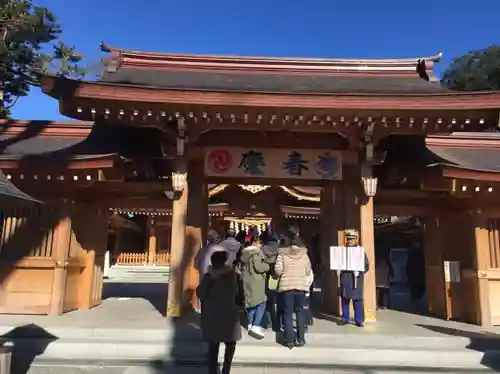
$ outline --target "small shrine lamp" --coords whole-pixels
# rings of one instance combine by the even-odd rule
[[[375,196],[377,191],[377,178],[372,176],[370,177],[363,177],[362,180],[363,185],[366,196],[371,198]]]
[[[185,134],[186,126],[184,118],[180,117],[177,119],[178,135],[176,141],[177,167],[171,174],[172,186],[174,193],[181,193],[183,190],[186,182],[187,176],[185,162],[184,158],[185,152],[185,140],[186,142]]]
[[[373,176],[372,172],[371,167],[367,166],[368,167],[363,167],[361,182],[362,182],[365,194],[367,197],[371,198],[375,196],[377,191],[377,185],[378,181],[376,177]]]
[[[182,192],[184,188],[185,182],[186,184],[187,174],[186,172],[173,171],[171,175],[172,185],[173,190],[176,192]]]

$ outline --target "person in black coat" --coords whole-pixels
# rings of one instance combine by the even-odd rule
[[[351,271],[340,271],[340,290],[342,313],[340,325],[345,325],[349,323],[350,317],[350,303],[353,303],[355,325],[359,327],[364,327],[364,307],[363,302],[364,280],[364,275],[369,269],[369,264],[366,254],[365,257],[365,268],[364,273],[358,273]],[[353,230],[347,230],[345,235],[346,239],[346,247],[357,247],[359,242],[359,235],[357,231]]]

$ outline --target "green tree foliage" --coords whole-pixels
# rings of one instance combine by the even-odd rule
[[[464,91],[483,91],[500,90],[500,45],[493,45],[485,49],[476,50],[454,59],[452,63],[443,75],[442,83],[450,89]]]
[[[0,0],[0,92],[3,92],[3,104],[0,104],[0,118],[9,118],[10,110],[18,98],[27,95],[31,87],[39,84],[40,73],[51,73],[62,76],[81,78],[85,75],[85,69],[82,65],[82,56],[76,52],[73,47],[69,47],[59,40],[61,29],[54,15],[46,8],[35,6],[31,0]],[[55,42],[52,53],[46,53],[41,49],[51,43]]]

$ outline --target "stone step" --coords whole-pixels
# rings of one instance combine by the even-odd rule
[[[137,279],[151,279],[168,280],[170,276],[169,274],[156,274],[152,275],[134,274],[133,275],[127,274],[110,274],[109,276],[108,274],[108,279],[118,278],[121,279],[128,279],[132,280]]]
[[[178,374],[198,374],[207,372],[206,366],[198,365],[177,365],[171,362],[157,363],[146,362],[142,363],[135,362],[111,362],[101,363],[91,362],[84,360],[76,360],[71,363],[54,361],[38,363],[36,361],[27,374],[39,374],[43,373],[47,374],[56,372],[59,374],[73,374],[92,373],[96,372],[101,373],[105,370],[112,370],[112,372],[127,374],[157,374],[161,373]],[[392,368],[372,366],[368,367],[362,367],[339,365],[308,365],[298,366],[294,365],[252,364],[242,364],[235,363],[232,368],[231,373],[236,374],[345,374],[417,374],[417,368]],[[449,370],[437,369],[426,369],[424,374],[477,374],[496,373],[496,370],[479,369],[473,370],[467,368],[465,369],[453,369]]]
[[[307,336],[308,343],[306,347],[290,350],[276,343],[274,333],[268,333],[263,340],[258,341],[244,334],[243,339],[239,342],[235,359],[237,363],[248,364],[287,364],[299,367],[306,365],[343,365],[400,367],[405,366],[428,368],[457,368],[477,370],[500,364],[500,339],[488,337],[468,338],[444,336],[389,336],[381,334],[365,333],[326,334],[312,333]],[[192,326],[184,326],[175,331],[166,320],[164,329],[131,329],[46,327],[36,335],[17,335],[5,344],[14,344],[17,353],[42,352],[37,358],[38,362],[54,360],[85,360],[146,362],[154,360],[177,361],[188,363],[199,363],[205,360],[206,346],[200,339],[199,330]],[[0,334],[8,333],[13,327],[0,325]]]
[[[110,270],[107,275],[107,279],[111,280],[118,279],[135,281],[136,280],[158,280],[162,282],[169,280],[170,276],[169,271],[154,271],[148,270],[150,271],[124,270]]]
[[[500,350],[500,337],[493,335],[488,335],[473,337],[466,337],[439,335],[433,336],[391,335],[376,333],[367,333],[363,332],[347,333],[337,332],[339,333],[310,333],[306,336],[308,345],[339,348],[346,347],[376,347],[392,349],[401,347],[419,349],[428,349],[467,350],[471,349],[480,350]],[[171,326],[169,321],[165,320],[165,328],[119,328],[89,327],[72,327],[44,326],[42,332],[32,336],[31,332],[15,336],[19,338],[43,339],[51,335],[57,340],[83,341],[90,340],[113,344],[117,342],[132,343],[164,343],[168,341],[174,341],[178,343],[189,344],[201,340],[199,328],[195,326],[184,326],[175,330]],[[254,345],[267,346],[276,344],[276,334],[269,330],[263,339],[258,341],[251,337],[243,330],[241,345]],[[14,327],[9,326],[0,326],[0,335],[8,334]]]
[[[291,350],[276,344],[271,345],[255,342],[251,344],[238,344],[234,363],[258,365],[285,365],[300,367],[311,365],[322,366],[332,366],[381,367],[394,368],[409,367],[424,370],[436,368],[443,369],[465,369],[476,370],[497,367],[500,362],[500,351],[489,351],[485,352],[464,349],[460,350],[434,349],[421,349],[402,347],[387,348],[374,347],[337,347],[313,345]],[[77,360],[91,360],[103,362],[134,362],[142,363],[158,361],[175,362],[194,365],[205,362],[206,348],[202,342],[180,343],[154,342],[144,341],[140,342],[106,341],[99,339],[75,340],[64,339],[43,343],[38,339],[39,345],[19,339],[14,342],[14,348],[20,358],[36,349],[42,353],[36,357],[36,363],[53,360],[73,362]]]
[[[145,272],[169,272],[170,270],[170,266],[154,266],[150,265],[140,266],[134,266],[118,265],[114,265],[108,270],[111,271],[130,271],[134,272],[138,271]]]

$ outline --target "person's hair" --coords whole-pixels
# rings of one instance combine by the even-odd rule
[[[290,240],[294,240],[294,239],[298,238],[299,234],[299,230],[297,226],[293,225],[292,225],[288,227],[287,231],[288,237],[289,235]]]
[[[219,235],[217,231],[213,229],[210,229],[207,234],[207,240],[209,244],[216,244],[218,243],[220,239]]]
[[[226,238],[230,238],[233,237],[233,239],[236,235],[236,231],[232,228],[228,228],[230,229],[227,229],[226,234]]]
[[[273,231],[267,231],[266,230],[265,235],[262,236],[262,241],[265,245],[266,244],[273,242],[279,242],[280,240],[280,239],[277,233]]]
[[[282,247],[289,247],[291,245],[291,241],[289,237],[286,235],[280,235],[279,242],[279,246]]]
[[[211,265],[216,268],[220,268],[224,266],[226,263],[228,259],[228,253],[225,251],[215,251],[211,256]]]

